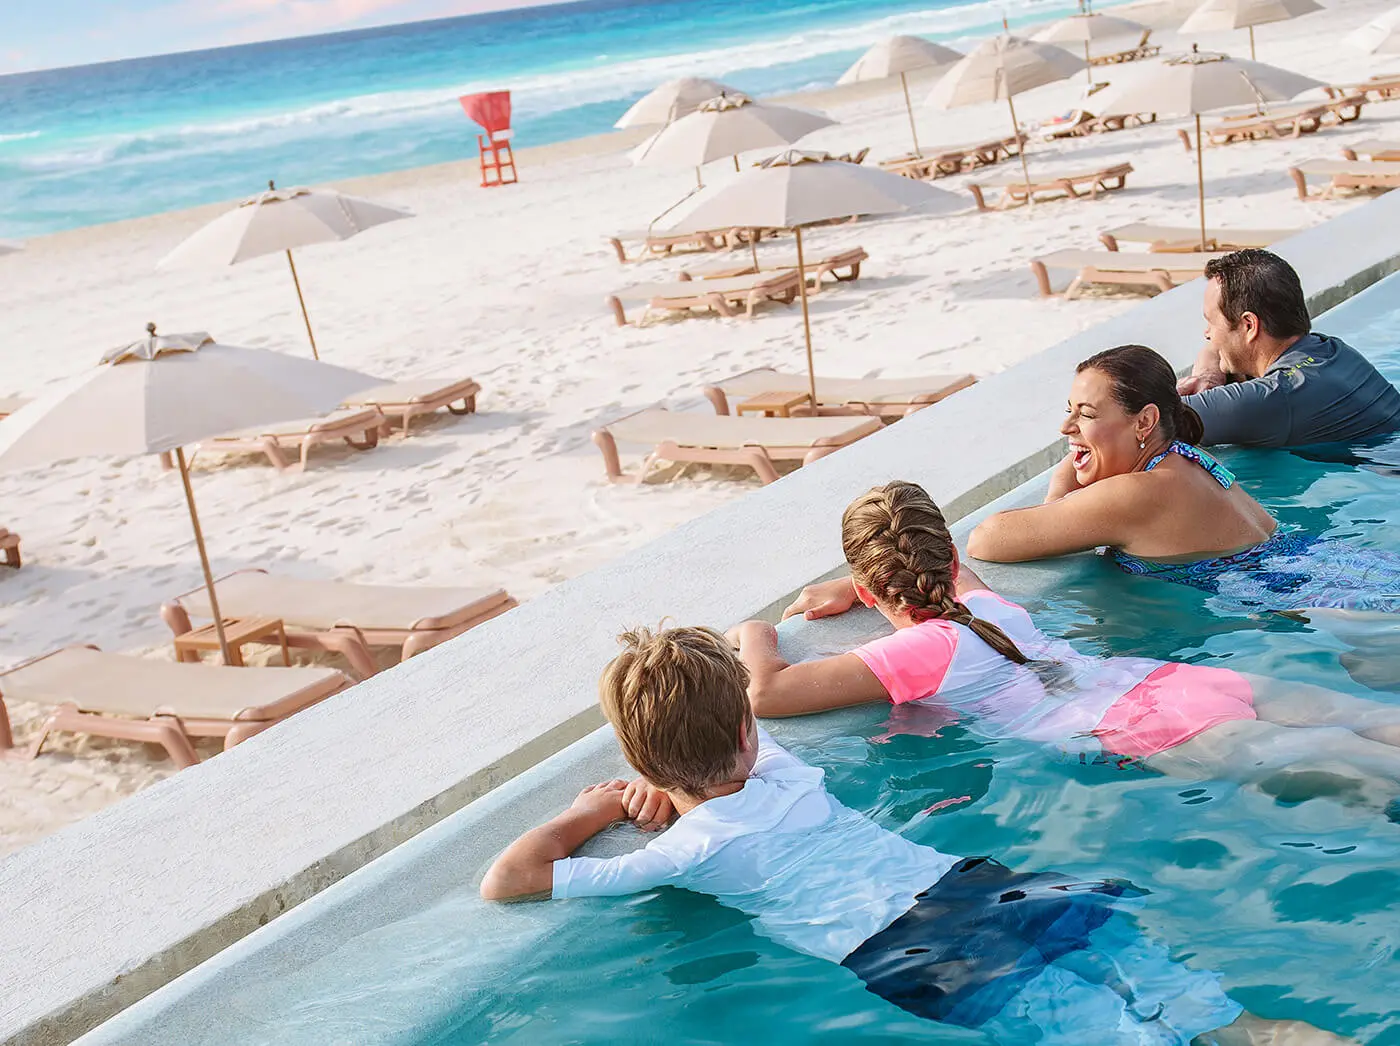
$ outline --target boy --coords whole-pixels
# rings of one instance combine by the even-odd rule
[[[1344,1041],[1300,1022],[1270,1022],[1245,1014],[1211,976],[1172,962],[1161,947],[1112,910],[1114,898],[1139,892],[1122,881],[1077,882],[1056,873],[1014,873],[989,858],[958,858],[909,841],[839,803],[824,790],[822,770],[804,764],[758,729],[747,699],[748,673],[723,635],[706,628],[676,628],[653,634],[643,628],[620,637],[625,649],[606,669],[600,683],[600,701],[639,780],[606,782],[584,790],[567,811],[511,844],[488,870],[480,890],[486,900],[624,895],[668,884],[703,892],[754,917],[754,929],[795,950],[844,965],[873,992],[917,1016],[984,1030],[998,1041],[1023,1037],[1029,1023],[1039,1027],[1041,1042],[1095,1042],[1188,1043],[1196,1036],[1217,1043],[1335,1043]],[[589,837],[622,820],[657,829],[675,814],[673,827],[639,851],[608,859],[569,857]]]

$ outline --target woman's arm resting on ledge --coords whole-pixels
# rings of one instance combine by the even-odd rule
[[[549,896],[553,889],[553,863],[569,856],[587,840],[613,823],[628,819],[623,799],[627,783],[620,779],[591,786],[580,793],[570,808],[543,825],[527,832],[508,847],[495,861],[484,878],[479,892],[485,900],[507,900]]]
[[[1037,506],[994,513],[976,527],[968,538],[967,551],[971,557],[992,562],[1020,562],[1052,557],[1107,546],[1120,547],[1128,542],[1152,510],[1135,476],[1118,476],[1102,480],[1079,490],[1075,495]]]
[[[873,672],[853,653],[790,666],[778,653],[777,633],[772,625],[761,621],[750,621],[738,626],[737,633],[739,656],[750,672],[749,697],[754,714],[763,717],[794,716],[865,703],[888,700],[888,693]]]

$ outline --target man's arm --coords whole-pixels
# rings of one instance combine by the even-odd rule
[[[1191,373],[1178,381],[1178,392],[1183,396],[1200,392],[1226,384],[1230,380],[1221,365],[1218,352],[1207,340],[1195,361]]]
[[[587,787],[568,809],[545,824],[522,835],[499,856],[484,877],[480,890],[483,899],[500,901],[549,896],[553,889],[553,862],[566,858],[591,837],[628,816],[623,800],[626,781],[615,780]]]
[[[1203,444],[1235,444],[1261,446],[1283,446],[1288,443],[1291,430],[1291,414],[1287,400],[1271,376],[1221,385],[1186,397],[1183,402],[1199,416],[1204,429]]]

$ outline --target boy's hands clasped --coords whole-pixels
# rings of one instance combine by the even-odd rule
[[[595,818],[602,826],[621,821],[631,821],[644,831],[659,831],[675,816],[675,810],[667,794],[640,776],[629,783],[618,779],[591,785],[578,794],[572,805],[574,809]]]

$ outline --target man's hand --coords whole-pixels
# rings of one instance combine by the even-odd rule
[[[1216,371],[1199,374],[1192,374],[1180,379],[1177,384],[1177,390],[1180,395],[1185,396],[1197,393],[1226,384],[1226,375],[1222,372]]]
[[[628,819],[628,814],[624,801],[624,794],[628,786],[627,782],[618,779],[589,786],[582,790],[571,805],[571,809],[585,814],[603,825]]]
[[[852,609],[856,602],[856,593],[852,579],[847,577],[806,586],[797,598],[782,614],[783,621],[800,613],[809,620],[839,615]]]
[[[641,830],[650,832],[659,831],[675,816],[675,810],[668,794],[641,776],[626,785],[622,799],[626,815]]]

